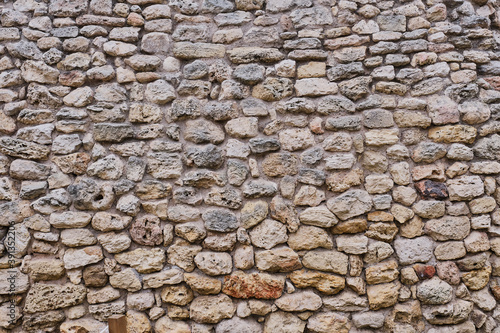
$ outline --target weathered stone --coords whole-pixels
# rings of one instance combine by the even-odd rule
[[[199,269],[206,274],[213,276],[229,274],[232,269],[232,260],[230,255],[226,253],[208,252],[200,252],[194,257],[194,261]]]
[[[371,198],[367,192],[360,190],[351,190],[335,198],[333,198],[327,201],[327,206],[336,216],[342,220],[346,220],[353,217],[361,215],[371,210],[372,206],[372,202]]]
[[[53,310],[75,305],[80,304],[84,301],[87,292],[83,286],[77,286],[70,284],[59,286],[39,283],[35,283],[26,296],[26,302],[23,310],[28,313],[33,313],[41,311],[46,311]]]
[[[369,286],[367,288],[367,293],[369,304],[371,310],[377,310],[383,308],[389,307],[397,303],[399,292],[401,285],[396,282],[392,282],[394,283],[381,284]]]
[[[223,319],[230,318],[234,315],[236,309],[231,300],[228,296],[224,295],[218,296],[201,296],[194,299],[190,306],[190,316],[195,322],[202,323],[207,323],[214,324],[219,322]]]
[[[251,241],[255,246],[260,247],[266,249],[270,249],[279,244],[286,242],[288,238],[285,225],[277,221],[269,219],[266,219],[251,230],[249,234]]]
[[[450,200],[454,201],[469,200],[475,197],[482,195],[484,192],[484,188],[482,180],[479,176],[465,176],[452,180],[448,180],[446,184],[448,189]]]
[[[450,302],[452,298],[453,294],[453,290],[451,286],[445,282],[436,277],[425,281],[417,287],[417,296],[419,300],[425,304],[444,304]]]
[[[65,253],[63,258],[64,264],[66,269],[70,269],[82,267],[91,264],[96,263],[103,259],[103,255],[102,250],[100,246],[91,246],[81,249],[68,249]]]
[[[236,272],[231,275],[225,277],[222,291],[228,295],[237,298],[243,298],[272,299],[279,298],[282,294],[284,286],[284,279],[277,277],[273,277],[270,275],[262,273],[258,273],[246,274],[242,272]]]
[[[291,294],[286,294],[281,297],[274,302],[281,310],[289,312],[298,311],[308,311],[306,310],[314,311],[320,308],[322,304],[322,301],[320,297],[312,292],[303,291],[305,292],[298,292]]]
[[[255,254],[255,264],[258,269],[262,271],[277,272],[288,272],[302,267],[298,254],[290,248],[282,247],[264,251],[257,251]]]
[[[347,274],[348,262],[348,256],[340,252],[333,250],[314,250],[306,253],[303,258],[302,263],[306,268],[328,272],[331,272],[343,275]]]
[[[125,264],[130,266],[136,270],[140,273],[150,273],[155,271],[159,271],[162,269],[165,262],[165,254],[163,250],[159,248],[154,248],[150,250],[139,248],[132,251],[120,253],[115,256],[116,261],[121,264]]]
[[[293,272],[290,276],[291,281],[296,287],[301,288],[314,287],[319,291],[327,295],[331,295],[336,294],[344,288],[345,284],[345,279],[341,277],[336,276],[323,273],[315,272],[311,272],[302,270]]]

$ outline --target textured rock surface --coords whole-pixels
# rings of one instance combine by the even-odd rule
[[[495,0],[398,1],[224,0],[14,0],[0,4],[0,332],[101,333],[109,315],[126,315],[129,332],[236,333],[493,332],[500,331],[500,209],[500,3]]]

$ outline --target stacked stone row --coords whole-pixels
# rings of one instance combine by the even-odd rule
[[[102,332],[110,315],[126,314],[129,332],[225,333],[430,332],[500,332],[500,312],[495,308],[500,297],[500,220],[498,178],[500,171],[500,54],[498,50],[500,18],[496,1],[474,0],[381,1],[289,0],[18,0],[4,3],[0,15],[0,293],[0,332]]]

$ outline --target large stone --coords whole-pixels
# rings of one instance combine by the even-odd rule
[[[50,152],[50,148],[46,146],[18,139],[7,137],[2,137],[0,140],[0,152],[9,156],[27,159],[46,159]]]
[[[83,286],[70,284],[62,285],[53,285],[49,284],[35,283],[30,289],[26,297],[26,301],[24,307],[24,311],[28,313],[32,313],[44,311],[54,310],[80,304],[83,302],[86,296],[86,288]]]
[[[302,321],[296,316],[290,313],[278,311],[274,312],[267,317],[264,326],[264,333],[303,333],[307,322]]]
[[[115,258],[118,263],[128,265],[135,269],[140,273],[150,273],[161,270],[165,262],[165,254],[163,249],[158,248],[148,249],[139,248],[132,251],[116,254]]]
[[[301,226],[295,233],[291,233],[288,238],[288,243],[290,247],[294,250],[298,251],[303,250],[311,250],[320,247],[330,249],[333,247],[333,243],[329,235],[324,229],[312,226]]]
[[[447,303],[451,301],[453,296],[453,288],[447,283],[443,281],[436,277],[435,278],[422,282],[417,288],[417,297],[422,303],[427,304],[443,304]]]
[[[319,291],[327,295],[331,295],[336,294],[342,290],[345,286],[345,278],[337,276],[319,272],[307,271],[302,270],[300,271],[295,271],[290,275],[290,279],[295,286],[299,288],[306,288],[311,287],[315,288]]]
[[[26,82],[35,82],[43,84],[56,84],[59,76],[59,71],[47,65],[41,61],[36,61],[26,60],[23,64],[21,68],[21,74],[23,78]]]
[[[228,296],[224,295],[217,296],[201,296],[194,299],[190,306],[190,318],[198,323],[203,323],[214,324],[219,322],[224,319],[230,318],[235,314],[236,309],[232,301]]]
[[[154,288],[158,288],[164,285],[172,285],[177,284],[183,281],[183,275],[181,270],[177,268],[170,269],[164,270],[163,271],[146,275],[143,275],[143,279],[144,289]]]
[[[351,324],[347,316],[331,312],[325,312],[316,314],[308,319],[307,327],[311,332],[316,333],[326,333],[333,332],[344,333],[348,333],[351,327]]]
[[[142,286],[139,276],[135,270],[131,268],[126,268],[119,272],[114,273],[109,279],[110,284],[115,288],[128,290],[130,292],[135,292],[140,290]]]
[[[274,302],[281,310],[289,312],[300,311],[315,311],[319,309],[322,305],[321,297],[310,291],[306,291],[302,292],[298,292],[291,294],[286,294],[281,297]]]
[[[167,332],[186,333],[190,333],[191,331],[190,327],[186,322],[173,320],[167,316],[162,317],[156,321],[155,327],[155,331],[158,332]]]
[[[372,285],[367,287],[367,293],[369,304],[371,310],[378,310],[382,308],[390,307],[397,303],[399,294],[399,290],[401,286],[397,281],[392,283]]]
[[[221,275],[225,275],[231,273],[232,269],[232,258],[228,253],[224,253],[203,251],[195,255],[194,261],[197,267],[203,272],[208,275],[214,276]]]
[[[91,264],[96,263],[103,259],[103,255],[102,250],[100,246],[91,246],[80,249],[68,249],[65,253],[63,258],[64,264],[66,269],[72,269],[82,267]]]
[[[360,190],[350,190],[338,196],[327,201],[327,206],[336,216],[342,220],[346,220],[350,218],[364,214],[370,211],[372,207],[372,200],[370,196],[366,191]]]
[[[157,80],[151,83],[146,86],[146,90],[144,94],[147,100],[153,103],[162,105],[168,103],[176,98],[175,89],[168,83],[164,80]]]
[[[314,207],[308,208],[301,212],[299,216],[300,222],[304,224],[325,228],[331,227],[337,224],[338,220],[334,214],[328,209],[324,206]]]
[[[284,287],[284,279],[280,277],[274,277],[268,274],[262,273],[256,273],[248,274],[238,271],[225,277],[222,292],[232,297],[245,299],[249,298],[266,299],[274,299],[278,298],[282,295]]]
[[[470,144],[474,142],[477,134],[477,130],[474,127],[465,125],[447,125],[449,126],[435,127],[429,130],[429,138],[436,142],[453,143],[466,143]]]
[[[3,279],[1,280],[0,287],[0,295],[11,295],[25,293],[30,288],[29,281],[29,276],[23,273],[17,268],[12,268],[8,269],[0,269],[0,275]]]
[[[316,250],[308,252],[303,256],[302,263],[306,268],[328,272],[331,272],[342,275],[346,275],[348,270],[348,262],[349,264],[348,256],[343,253],[333,250]]]
[[[415,263],[420,262],[426,263],[432,258],[433,250],[433,243],[431,239],[427,237],[420,237],[412,239],[402,238],[398,238],[394,243],[394,247],[398,258],[401,264],[406,265]]]
[[[277,221],[276,220],[266,219],[251,230],[249,234],[252,244],[258,247],[266,249],[270,249],[279,244],[286,242],[288,239],[286,226],[284,224]]]
[[[264,251],[257,251],[255,254],[255,264],[258,269],[262,271],[277,272],[286,272],[293,271],[302,267],[299,256],[296,252],[289,248],[285,247],[281,247],[273,249]]]
[[[450,200],[457,201],[470,200],[483,194],[484,190],[483,182],[479,176],[464,176],[459,178],[448,180],[446,184],[448,189]]]
[[[179,42],[174,44],[173,53],[177,58],[183,59],[206,58],[220,58],[224,57],[225,53],[225,48],[223,45],[219,45],[206,43]]]
[[[211,231],[224,232],[229,232],[235,230],[239,226],[239,222],[234,214],[227,210],[221,209],[214,209],[208,210],[202,214],[202,219],[204,220],[206,228]]]
[[[157,216],[153,215],[145,215],[136,219],[132,224],[129,230],[130,235],[135,242],[142,245],[146,245],[150,246],[159,245],[162,243],[163,239],[162,229],[160,224],[160,220]]]
[[[468,217],[464,216],[446,216],[439,219],[431,220],[426,223],[425,228],[426,233],[436,240],[442,241],[451,240],[462,240],[469,234],[470,230],[470,222]]]

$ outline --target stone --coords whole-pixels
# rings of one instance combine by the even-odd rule
[[[432,257],[433,251],[433,244],[431,240],[427,237],[419,237],[412,239],[398,238],[394,243],[394,247],[398,258],[401,263],[408,264],[412,264],[418,262],[427,262]]]
[[[417,296],[420,301],[425,304],[445,304],[451,301],[453,294],[453,288],[447,283],[436,277],[435,278],[422,282],[417,288]]]
[[[311,332],[320,333],[325,333],[331,331],[332,329],[336,332],[343,333],[347,333],[351,327],[348,317],[338,314],[331,312],[327,312],[325,313],[317,314],[312,317],[308,319],[307,327]]]
[[[397,303],[398,296],[399,294],[400,284],[396,282],[391,283],[372,285],[367,287],[367,293],[369,304],[370,310],[378,310],[382,308],[390,307]]]
[[[282,247],[264,251],[257,251],[255,254],[255,264],[258,269],[262,271],[277,272],[288,272],[302,267],[298,254],[290,248]]]
[[[361,311],[368,308],[368,299],[364,296],[359,296],[352,291],[347,289],[339,294],[333,297],[324,297],[324,304],[327,309],[335,311],[351,312]]]
[[[41,311],[48,311],[80,304],[85,300],[86,293],[85,287],[68,284],[61,286],[52,285],[40,283],[35,283],[30,289],[26,297],[26,301],[24,307],[24,311],[28,313],[33,313]]]
[[[121,264],[129,265],[140,273],[150,273],[155,271],[159,271],[162,269],[165,262],[165,254],[163,250],[159,248],[147,249],[139,248],[134,250],[117,254],[115,256],[116,261]]]
[[[331,295],[336,294],[342,290],[345,286],[345,282],[344,278],[331,275],[323,273],[315,272],[310,272],[302,270],[300,271],[294,271],[290,276],[291,281],[295,286],[299,288],[303,288],[314,287],[319,291],[327,295]]]
[[[264,326],[264,333],[269,333],[273,332],[280,333],[300,333],[304,331],[306,324],[305,322],[301,320],[296,316],[290,313],[279,311],[270,314],[266,319]]]
[[[458,142],[461,143],[473,143],[477,134],[477,130],[472,126],[460,125],[447,125],[449,126],[436,127],[432,128],[429,132],[429,138],[437,142],[452,143]]]
[[[302,264],[307,268],[317,270],[328,272],[331,272],[343,275],[347,274],[348,262],[348,256],[340,252],[333,250],[313,250],[315,251],[310,251],[305,254],[302,260]]]
[[[365,273],[366,275],[366,282],[369,284],[373,284],[386,283],[391,282],[398,278],[399,274],[397,267],[397,261],[387,261],[367,268]]]
[[[300,222],[304,224],[325,228],[331,227],[337,224],[338,220],[334,214],[324,206],[320,206],[316,207],[306,208],[299,216]]]
[[[194,261],[197,267],[206,274],[213,276],[229,274],[232,269],[232,260],[230,255],[226,253],[208,252],[200,252],[194,257]]]
[[[430,219],[437,218],[444,216],[445,212],[445,206],[444,202],[437,201],[431,200],[422,200],[413,205],[413,209],[417,215],[421,217]]]
[[[320,297],[312,292],[305,291],[303,292],[298,292],[291,294],[286,294],[281,297],[274,302],[281,310],[289,312],[298,311],[314,311],[320,308],[322,304],[322,301]]]
[[[327,201],[327,206],[339,219],[344,220],[361,215],[371,210],[372,206],[372,202],[371,198],[367,192],[360,190],[350,190],[334,198]]]
[[[216,125],[211,122],[202,119],[198,120],[186,121],[186,128],[184,134],[184,138],[189,141],[196,143],[210,143],[217,144],[221,143],[224,139],[224,132]]]
[[[260,247],[266,249],[270,249],[279,244],[286,242],[288,238],[285,225],[275,220],[265,219],[265,220],[252,229],[249,234],[251,241],[255,246]]]
[[[327,248],[333,248],[333,243],[327,233],[322,229],[317,227],[309,226],[301,226],[296,232],[289,235],[288,239],[288,243],[291,248],[296,251],[301,250],[309,250],[320,247]]]
[[[428,221],[425,226],[425,229],[428,235],[430,235],[433,239],[442,241],[449,240],[462,240],[469,234],[470,230],[470,222],[468,217],[462,216],[444,216],[443,218]]]
[[[175,91],[173,87],[164,80],[157,80],[147,85],[146,90],[144,94],[147,100],[153,103],[162,105],[167,103],[175,99],[176,97]]]
[[[447,186],[449,194],[450,200],[454,201],[469,200],[475,197],[482,195],[484,192],[484,188],[482,180],[479,176],[464,176],[459,178],[447,181]]]
[[[236,309],[231,300],[228,296],[224,295],[218,296],[200,296],[194,299],[190,306],[190,317],[196,322],[201,323],[205,323],[214,324],[219,322],[223,319],[230,318],[234,315]]]
[[[266,299],[274,299],[278,298],[282,295],[284,286],[284,279],[277,277],[272,277],[271,275],[263,273],[256,273],[248,274],[241,272],[237,272],[225,277],[222,291],[226,294],[232,297],[245,299],[249,298]]]
[[[295,91],[297,96],[306,96],[313,97],[334,94],[338,92],[338,88],[336,84],[329,81],[323,78],[305,78],[296,81],[295,86]]]
[[[91,246],[81,249],[68,249],[65,253],[63,258],[64,264],[66,269],[70,269],[82,267],[91,264],[96,263],[103,259],[102,250],[100,246]]]
[[[243,117],[230,120],[226,123],[225,128],[228,134],[235,137],[241,138],[245,138],[254,137],[258,135],[258,119],[255,117]]]
[[[260,99],[266,101],[277,101],[289,96],[292,95],[293,90],[293,85],[290,79],[284,78],[267,78],[261,83],[255,86],[252,91],[252,96]]]
[[[218,294],[221,290],[221,283],[218,279],[211,278],[194,273],[187,273],[184,275],[184,279],[191,289],[201,294]],[[179,282],[182,281],[182,273],[180,273]],[[171,284],[176,284],[173,280]]]
[[[27,159],[46,159],[49,153],[49,149],[45,146],[23,140],[6,137],[2,137],[4,138],[0,138],[0,152],[9,156]]]

